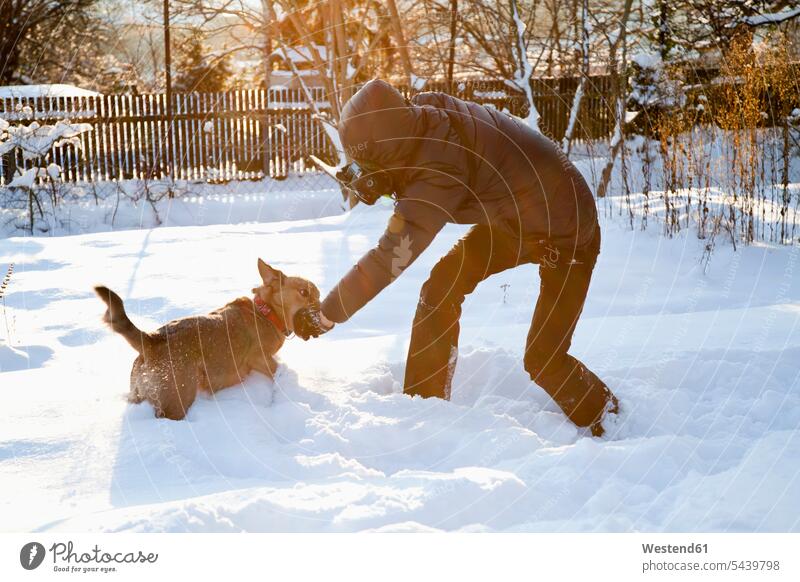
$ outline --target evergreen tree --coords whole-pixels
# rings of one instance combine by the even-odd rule
[[[227,57],[220,58],[209,54],[203,45],[202,38],[198,32],[193,32],[183,44],[180,52],[178,61],[175,67],[175,78],[173,84],[174,90],[178,92],[213,92],[225,90],[228,80],[231,75],[230,65]]]

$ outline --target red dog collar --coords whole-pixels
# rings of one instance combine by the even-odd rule
[[[288,337],[292,333],[289,332],[284,324],[277,315],[274,310],[269,307],[257,294],[253,300],[255,308],[258,312],[269,320],[279,332]]]

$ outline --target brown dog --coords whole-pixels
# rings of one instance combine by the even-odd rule
[[[188,317],[172,321],[151,333],[142,332],[127,318],[121,298],[107,287],[99,286],[94,289],[108,307],[103,319],[115,331],[121,334],[139,354],[134,362],[131,374],[130,402],[139,403],[146,400],[153,404],[157,416],[177,420],[183,419],[199,389],[211,393],[238,383],[254,369],[272,378],[277,365],[274,356],[292,332],[306,339],[324,332],[319,323],[319,291],[314,284],[303,278],[287,276],[258,259],[258,268],[263,284],[253,289],[254,299],[242,297],[207,315]]]

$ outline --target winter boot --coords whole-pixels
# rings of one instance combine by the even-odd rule
[[[567,367],[567,373],[539,376],[536,380],[538,384],[544,388],[571,421],[579,427],[590,427],[593,436],[602,436],[605,431],[602,423],[608,414],[617,414],[619,410],[619,401],[611,391],[597,376],[578,361],[574,359],[575,365]]]

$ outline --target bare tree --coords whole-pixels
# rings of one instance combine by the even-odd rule
[[[612,77],[612,84],[614,88],[614,111],[615,127],[609,148],[608,161],[603,169],[597,191],[597,196],[602,198],[606,195],[615,160],[624,141],[625,106],[627,95],[627,78],[626,74],[627,62],[627,40],[628,20],[631,12],[632,0],[625,0],[623,11],[620,17],[618,33],[614,39],[609,38],[609,67]],[[621,59],[617,56],[621,51]]]
[[[256,22],[256,26],[262,30],[263,45],[262,54],[262,60],[264,75],[264,81],[265,87],[271,87],[272,68],[270,59],[273,51],[274,42],[273,25],[277,20],[274,8],[274,4],[273,0],[261,0],[263,22]]]
[[[463,47],[457,42],[460,22],[463,16],[458,0],[448,0],[444,3],[440,0],[417,0],[411,4],[405,6],[405,10],[400,14],[409,56],[416,74],[424,78],[452,79],[456,72],[456,68],[464,64],[456,56]]]
[[[777,25],[800,18],[800,8],[795,0],[670,0],[669,4],[661,1],[660,6],[664,20],[669,19],[664,34],[667,43],[678,46],[684,54],[701,53],[720,53],[723,57],[728,51],[734,38],[749,30]]]
[[[453,80],[455,61],[455,54],[458,26],[458,0],[450,0],[450,25],[448,50],[446,79],[448,87],[451,92],[453,91]]]
[[[516,71],[512,79],[507,82],[524,93],[527,99],[528,113],[525,122],[533,129],[539,132],[539,114],[533,99],[533,91],[531,85],[531,80],[533,72],[533,67],[529,60],[527,53],[527,45],[525,41],[527,25],[523,21],[519,13],[517,0],[510,0],[510,4],[515,38]]]
[[[39,69],[44,73],[56,71],[62,79],[76,66],[74,49],[86,48],[92,44],[92,32],[96,30],[92,12],[98,0],[0,0],[0,84],[10,84],[14,82],[34,82]]]
[[[591,25],[589,21],[589,17],[588,0],[581,0],[581,31],[580,50],[581,62],[580,79],[572,103],[566,131],[562,141],[562,149],[568,156],[570,153],[576,124],[585,90],[586,83],[590,72],[590,45]]]
[[[395,0],[387,0],[392,28],[394,33],[398,51],[401,57],[401,61],[408,84],[411,87],[422,88],[417,86],[417,83],[410,57],[401,19],[396,4]]]

